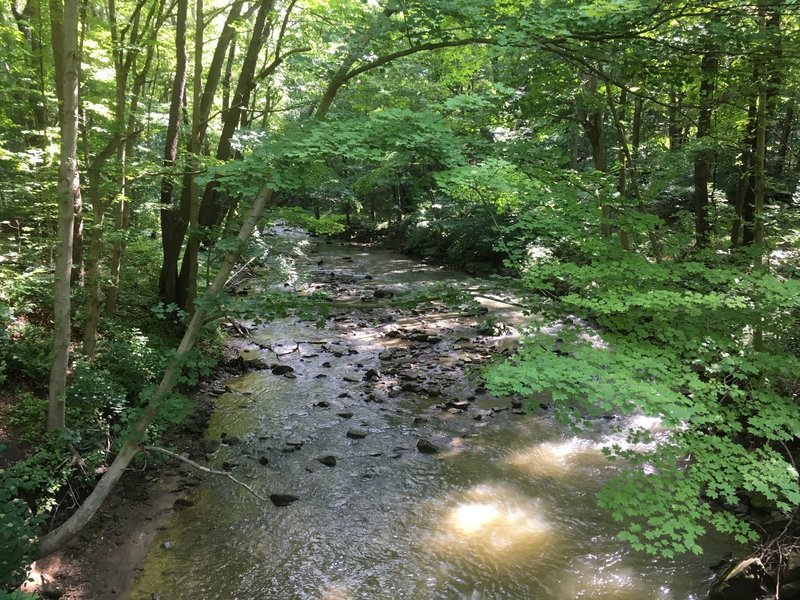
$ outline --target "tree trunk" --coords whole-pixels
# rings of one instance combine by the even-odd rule
[[[118,300],[122,263],[126,247],[126,233],[128,228],[131,208],[127,198],[127,184],[126,165],[127,157],[132,155],[133,150],[138,107],[141,94],[145,87],[149,71],[151,67],[158,33],[166,17],[165,0],[160,0],[152,8],[146,17],[142,32],[149,32],[148,38],[143,42],[146,47],[145,57],[143,66],[135,75],[130,96],[130,105],[127,111],[127,125],[125,129],[126,140],[123,147],[119,147],[120,159],[120,193],[114,205],[114,225],[116,235],[112,245],[111,257],[109,261],[110,283],[106,291],[105,315],[114,316]],[[138,54],[138,50],[131,50],[126,56],[123,62],[123,68],[126,73],[135,72],[135,58]]]
[[[711,134],[712,112],[712,99],[715,87],[714,79],[717,66],[717,60],[711,52],[707,51],[702,57],[698,124],[696,136],[701,145],[694,158],[694,199],[693,203],[695,228],[695,244],[697,248],[705,248],[708,243],[709,226],[708,213],[709,200],[708,189],[710,165],[713,154],[707,149],[702,146]]]
[[[100,315],[100,265],[102,253],[102,230],[106,205],[100,191],[100,182],[102,169],[120,144],[120,138],[115,138],[97,155],[88,169],[88,193],[92,208],[93,220],[90,231],[86,267],[87,296],[86,307],[86,320],[84,328],[83,345],[83,354],[92,358],[95,354],[98,326]]]
[[[786,162],[791,135],[794,118],[794,109],[795,101],[792,97],[788,102],[786,107],[782,124],[777,156],[775,161],[774,172],[775,176],[779,178],[783,176],[788,170]]]
[[[70,352],[71,320],[70,279],[71,274],[74,209],[76,199],[80,197],[80,182],[77,164],[79,79],[80,63],[78,43],[79,13],[78,0],[66,0],[64,4],[63,23],[62,74],[62,96],[64,100],[61,123],[61,156],[59,174],[59,191],[58,246],[55,272],[54,295],[54,330],[53,361],[50,373],[47,430],[51,431],[65,426],[65,409],[64,400]]]
[[[169,172],[162,177],[161,190],[161,219],[163,260],[159,283],[159,294],[166,303],[176,303],[182,306],[184,298],[178,298],[177,267],[180,248],[188,222],[186,216],[175,205],[173,198],[173,176]],[[178,0],[176,32],[176,68],[172,86],[165,151],[163,164],[167,172],[175,166],[178,150],[181,107],[185,91],[187,62],[186,43],[188,0]]]
[[[162,231],[163,258],[160,281],[170,285],[160,285],[161,294],[166,302],[172,302],[190,309],[192,290],[196,287],[197,255],[198,243],[196,229],[197,218],[194,219],[193,233],[187,248],[189,256],[185,259],[193,276],[186,272],[182,281],[178,274],[178,264],[180,253],[189,223],[192,219],[192,206],[198,202],[192,199],[193,176],[190,168],[184,172],[180,200],[177,208],[173,208],[172,229],[168,232]],[[216,47],[208,73],[205,85],[200,93],[200,100],[194,102],[192,132],[187,147],[190,153],[199,154],[204,142],[214,98],[222,76],[222,70],[229,45],[233,48],[236,32],[236,22],[239,18],[243,2],[235,2],[231,7]],[[195,80],[202,75],[195,72]],[[229,61],[228,67],[233,68]]]
[[[731,231],[730,246],[734,248],[748,244],[753,240],[750,233],[752,229],[748,224],[752,221],[753,193],[753,168],[755,140],[757,103],[755,99],[750,102],[748,113],[748,119],[742,151],[741,163],[738,170],[739,178],[738,178],[734,208],[735,213]]]
[[[229,109],[222,116],[222,128],[215,157],[221,161],[228,160],[231,156],[231,144],[233,136],[242,119],[243,113],[248,108],[250,95],[254,86],[255,74],[260,52],[268,36],[269,27],[267,18],[274,8],[274,0],[262,0],[257,13],[252,33],[244,57],[241,70]],[[199,209],[198,220],[198,227],[214,229],[218,227],[224,214],[230,210],[230,206],[224,206],[213,182],[205,187]],[[191,279],[197,274],[196,253],[186,251],[184,255],[178,280],[179,294],[183,293],[185,298],[190,288],[197,283]]]
[[[576,110],[578,118],[590,143],[595,169],[602,172],[607,172],[607,161],[605,145],[605,139],[604,116],[602,111],[595,110],[590,113],[580,107]],[[604,203],[601,208],[601,221],[600,230],[603,237],[611,237],[611,207],[608,203]],[[592,95],[596,94],[598,88],[596,74],[588,74],[587,84],[588,90]]]
[[[192,163],[198,170],[200,166],[199,157],[201,141],[201,102],[203,90],[201,81],[203,69],[202,61],[203,51],[203,0],[196,0],[193,96],[192,127],[189,147]],[[199,189],[194,177],[191,177],[189,187],[190,234],[186,249],[188,263],[186,299],[185,304],[188,311],[193,314],[195,309],[194,304],[197,291],[198,260],[199,238],[197,234],[198,228],[199,204]]]
[[[679,116],[681,111],[684,92],[678,92],[673,85],[670,91],[670,105],[668,109],[668,133],[670,150],[675,151],[681,146],[682,140],[682,129],[679,123]]]

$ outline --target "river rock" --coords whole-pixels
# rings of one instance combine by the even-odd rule
[[[60,598],[64,595],[65,591],[61,584],[53,581],[49,581],[43,583],[39,588],[39,593],[43,599],[56,599]]]
[[[764,566],[759,558],[750,558],[736,564],[725,572],[713,585],[709,595],[709,600],[757,600],[762,596],[761,581],[765,573]]]
[[[256,358],[251,360],[246,360],[246,366],[251,369],[269,369],[271,365],[266,362],[260,358]]]
[[[423,454],[431,455],[436,454],[440,452],[440,448],[428,440],[423,438],[418,441],[416,446],[418,451]]]
[[[336,415],[344,419],[350,419],[353,417],[353,413],[349,411],[343,411],[336,413]]]
[[[272,374],[277,375],[286,375],[294,371],[293,367],[286,365],[276,365],[271,370]]]
[[[204,440],[203,445],[205,453],[209,454],[213,454],[218,451],[221,443],[220,440],[213,439],[211,440]]]
[[[291,494],[278,493],[276,494],[270,494],[269,497],[270,501],[277,507],[284,507],[300,499],[299,497]]]
[[[786,556],[786,561],[781,572],[781,580],[787,583],[792,582],[800,582],[800,551],[793,551]],[[781,593],[781,599],[783,596]]]
[[[373,293],[374,298],[378,299],[387,298],[391,298],[395,295],[393,291],[381,288],[377,288]]]
[[[464,411],[468,409],[470,405],[469,401],[463,400],[459,400],[457,401],[450,401],[446,403],[446,407]]]
[[[194,506],[194,502],[185,498],[177,498],[172,505],[175,510],[180,510],[184,508]]]
[[[348,430],[346,436],[352,439],[362,439],[368,436],[366,431],[359,429],[355,428]]]
[[[322,464],[328,467],[335,467],[337,463],[337,458],[333,455],[324,455],[317,458],[316,460]]]
[[[373,369],[369,369],[364,373],[363,381],[375,381],[380,378],[380,374],[377,370]]]

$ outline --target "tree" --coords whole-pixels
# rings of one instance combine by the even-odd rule
[[[54,53],[56,63],[61,56],[63,67],[56,70],[61,72],[61,84],[63,103],[60,120],[61,128],[61,165],[59,171],[59,194],[58,247],[55,274],[54,297],[54,325],[53,360],[50,374],[47,428],[52,430],[64,427],[65,423],[64,399],[69,362],[71,338],[71,309],[70,286],[72,267],[72,247],[75,203],[79,201],[81,193],[77,159],[80,56],[78,44],[79,8],[77,0],[65,0],[63,15],[63,51]]]

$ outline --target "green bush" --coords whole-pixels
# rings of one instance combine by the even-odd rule
[[[748,272],[716,263],[712,256],[704,262],[651,262],[631,253],[586,265],[553,263],[535,265],[525,279],[532,289],[544,289],[553,281],[566,281],[571,292],[558,298],[558,313],[578,315],[594,322],[599,329],[593,339],[579,328],[561,325],[556,353],[552,335],[538,334],[529,339],[515,358],[488,371],[486,378],[495,393],[532,394],[550,392],[562,418],[577,425],[583,417],[639,412],[660,418],[670,429],[669,438],[650,449],[608,448],[609,457],[621,459],[622,474],[600,494],[600,501],[624,527],[622,535],[635,549],[667,555],[700,551],[699,538],[710,527],[744,542],[757,536],[752,526],[729,511],[739,503],[741,495],[765,497],[776,510],[790,512],[800,505],[800,482],[786,445],[794,443],[800,427],[800,408],[794,396],[800,376],[800,358],[786,350],[786,336],[796,336],[800,283],[758,271]],[[629,443],[641,442],[642,431],[632,431]]]
[[[14,375],[23,377],[36,384],[43,386],[48,379],[51,362],[52,341],[50,332],[38,325],[18,319],[9,325],[10,340],[5,351],[6,377]]]
[[[19,496],[18,483],[15,476],[4,469],[0,469],[0,598],[32,598],[33,596],[16,596],[3,590],[20,584],[27,574],[26,567],[34,558],[35,548],[34,541],[42,519],[33,515],[29,507]]]

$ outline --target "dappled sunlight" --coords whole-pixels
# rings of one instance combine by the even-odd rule
[[[507,457],[508,464],[534,477],[547,477],[558,478],[576,474],[580,475],[587,469],[594,469],[608,467],[609,463],[599,447],[590,441],[576,438],[558,442],[551,441],[538,443],[533,445],[510,453]]]
[[[452,556],[469,556],[471,560],[487,565],[511,564],[515,562],[532,560],[539,556],[552,541],[553,529],[545,516],[541,501],[523,494],[509,485],[500,483],[485,483],[472,488],[446,505],[437,524],[432,546],[437,553]]]

